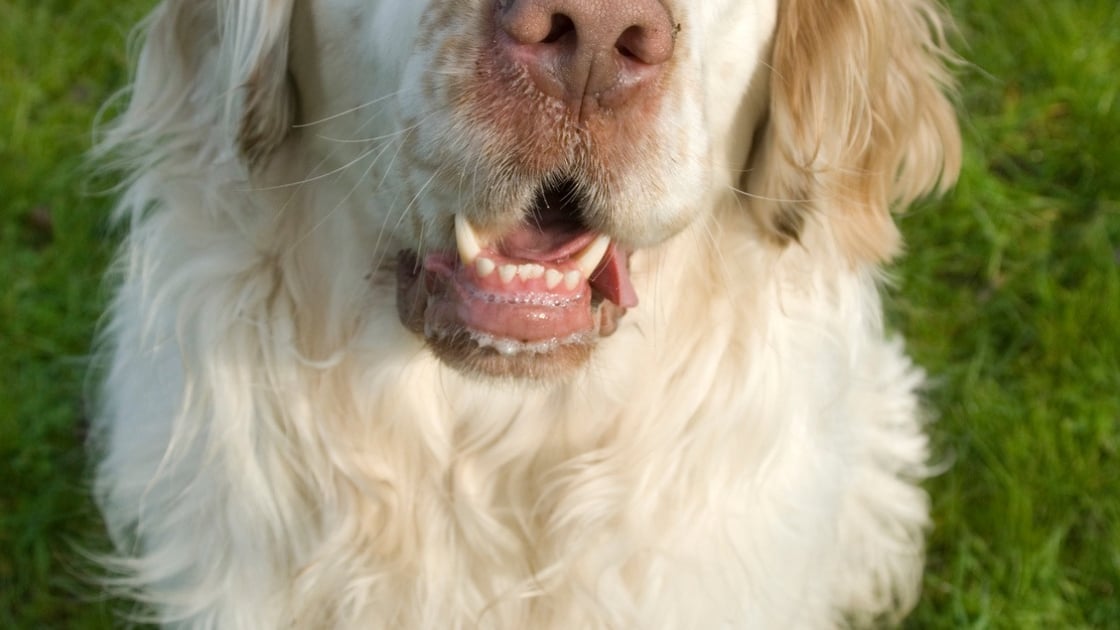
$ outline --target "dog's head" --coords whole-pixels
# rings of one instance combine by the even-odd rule
[[[942,17],[930,0],[631,0],[166,0],[155,16],[140,71],[161,74],[143,85],[182,81],[188,88],[137,93],[131,107],[149,110],[147,125],[155,128],[160,112],[220,103],[206,113],[165,119],[194,118],[201,152],[236,155],[249,178],[268,172],[280,155],[306,165],[305,179],[346,189],[346,201],[371,215],[384,232],[370,256],[395,260],[399,319],[447,362],[468,372],[535,377],[560,373],[584,362],[601,338],[611,334],[639,299],[629,273],[630,256],[663,243],[717,206],[737,205],[757,219],[758,247],[780,246],[818,228],[853,265],[881,261],[897,250],[898,237],[888,212],[952,178],[960,155],[954,118],[943,92],[948,81]]]

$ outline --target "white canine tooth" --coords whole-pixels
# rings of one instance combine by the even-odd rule
[[[529,270],[529,279],[536,279],[540,278],[544,275],[545,269],[544,267],[538,264],[528,264]]]
[[[565,286],[568,290],[574,290],[581,280],[581,271],[576,270],[566,272],[563,277]]]
[[[544,275],[546,282],[547,289],[554,289],[564,278],[564,273],[554,269],[548,269]]]
[[[502,282],[508,284],[517,273],[518,269],[516,266],[509,264],[504,264],[497,269]]]
[[[479,256],[475,261],[477,273],[481,277],[487,277],[493,273],[496,268],[496,263],[492,260],[483,256]]]
[[[576,261],[579,270],[585,278],[590,278],[604,257],[610,244],[610,238],[605,235],[599,235],[594,241],[585,248],[578,256]]]
[[[526,281],[530,279],[532,273],[529,265],[519,265],[517,268],[517,275],[522,281]]]
[[[467,219],[460,214],[455,213],[455,231],[458,250],[462,261],[466,265],[472,265],[481,252],[481,247],[479,243],[477,235]]]

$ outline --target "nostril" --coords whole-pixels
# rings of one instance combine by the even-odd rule
[[[634,49],[634,42],[640,42],[643,36],[641,27],[636,26],[632,26],[623,32],[616,43],[615,47],[619,54],[626,58],[641,61],[640,57]]]
[[[574,33],[576,29],[574,22],[567,15],[559,14],[554,14],[551,18],[550,30],[541,43],[549,44],[557,42],[570,33]]]
[[[632,25],[622,32],[615,44],[615,48],[622,56],[644,64],[655,65],[665,62],[671,56],[674,42],[671,34],[666,37],[662,30],[657,28],[648,28],[644,25]]]

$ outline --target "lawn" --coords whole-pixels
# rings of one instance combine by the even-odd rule
[[[913,628],[1120,628],[1120,79],[1120,5],[1114,0],[1061,0],[1012,2],[951,0],[960,24],[960,104],[967,159],[959,186],[946,199],[924,204],[899,219],[910,250],[895,268],[890,321],[909,338],[911,351],[932,376],[928,398],[939,419],[932,429],[945,472],[929,483],[936,516],[922,604],[906,625]],[[87,579],[93,570],[77,550],[106,548],[88,496],[88,465],[83,452],[89,347],[108,292],[100,280],[119,235],[107,229],[109,197],[83,161],[99,106],[127,81],[125,37],[152,1],[0,0],[0,462],[0,628],[108,628],[119,603],[109,600]]]

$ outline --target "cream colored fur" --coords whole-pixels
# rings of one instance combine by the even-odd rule
[[[448,204],[474,203],[492,193],[475,189],[501,176],[480,129],[466,126],[449,95],[478,43],[468,37],[480,0],[165,0],[150,18],[129,107],[102,146],[132,172],[119,214],[131,229],[119,260],[120,287],[103,340],[110,361],[99,420],[98,497],[120,554],[110,563],[148,616],[170,628],[647,629],[824,628],[897,619],[918,599],[928,502],[918,483],[926,474],[927,444],[917,397],[923,377],[882,329],[878,264],[897,247],[887,210],[952,179],[959,153],[945,82],[941,14],[920,0],[666,0],[681,30],[668,104],[649,132],[662,149],[637,162],[618,187],[620,229],[645,245],[631,260],[640,303],[571,378],[533,384],[465,376],[441,364],[397,319],[392,261],[398,248],[446,246]]]

